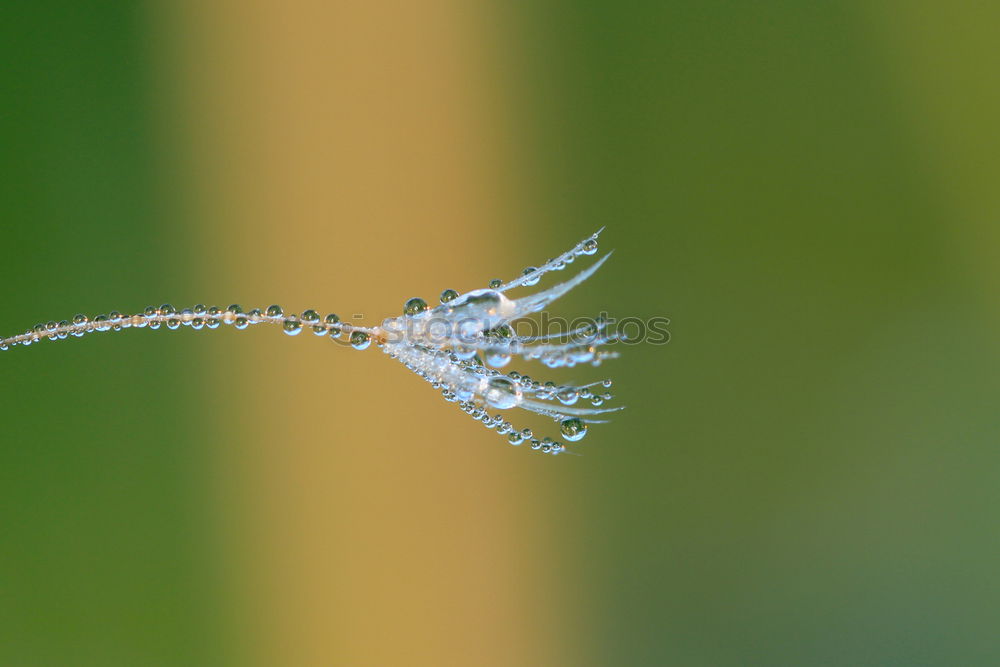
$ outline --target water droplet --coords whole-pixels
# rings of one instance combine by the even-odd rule
[[[289,315],[283,322],[283,331],[290,336],[298,335],[302,329],[302,324],[298,317],[294,315]]]
[[[540,449],[541,445],[541,441],[540,441],[536,439],[531,439],[530,442],[531,449],[536,450]]]
[[[591,238],[586,241],[583,245],[581,249],[581,253],[588,255],[592,255],[596,253],[598,249],[598,243],[596,239]]]
[[[484,400],[490,405],[498,409],[507,409],[512,408],[518,405],[522,399],[522,392],[520,387],[509,379],[503,376],[497,376],[489,379],[486,383],[486,387],[484,393]]]
[[[508,435],[507,439],[510,444],[516,446],[520,445],[524,441],[524,437],[517,431],[513,431]]]
[[[169,318],[166,323],[167,328],[171,330],[177,330],[180,326],[180,320],[176,318]]]
[[[539,281],[541,276],[540,274],[528,279],[524,282],[525,285],[530,286],[537,284]],[[523,272],[523,275],[528,276],[538,272],[538,268],[532,266],[526,267]]]
[[[185,309],[180,312],[181,321],[185,326],[189,326],[191,321],[194,317],[193,309]]]
[[[266,309],[266,315],[269,317],[281,317],[283,314],[283,310],[280,305],[275,304],[270,306]]]
[[[195,315],[204,317],[207,313],[207,307],[203,304],[196,304],[193,309]]]
[[[577,402],[579,395],[575,389],[571,387],[565,387],[557,392],[557,397],[560,402],[565,405],[572,405]]]
[[[484,335],[495,338],[504,339],[508,339],[514,336],[513,328],[508,324],[502,324],[485,332]]]
[[[338,315],[334,313],[330,313],[323,319],[326,324],[326,328],[331,338],[336,338],[341,334],[342,330],[340,323],[340,319]]]
[[[457,358],[461,360],[469,360],[476,356],[476,351],[474,348],[458,345],[454,346],[452,351]]]
[[[235,328],[239,330],[245,330],[249,325],[249,321],[246,316],[240,315],[235,318],[234,323]]]
[[[107,324],[108,320],[107,316],[102,314],[94,318],[94,322],[97,324],[96,331],[106,331],[110,328]]]
[[[302,312],[301,319],[304,325],[310,325],[315,336],[322,336],[326,335],[327,331],[326,327],[320,323],[320,316],[318,312],[312,309],[308,309]]]
[[[486,363],[495,368],[502,368],[509,364],[511,360],[511,355],[504,350],[500,349],[492,349],[487,351],[486,356]]]
[[[441,303],[445,304],[456,299],[459,295],[457,291],[452,289],[445,289],[441,294],[439,298]]]
[[[359,350],[365,350],[370,346],[371,340],[371,336],[367,332],[359,331],[352,331],[350,338],[350,342],[353,348]]]
[[[241,306],[237,304],[232,304],[227,307],[226,312],[235,315],[243,314],[243,310]]]
[[[205,319],[198,317],[191,320],[191,327],[196,330],[199,330],[203,328],[205,324]]]
[[[74,325],[79,326],[83,325],[89,322],[89,318],[85,315],[81,314],[78,314],[73,317],[72,321]],[[72,335],[76,337],[82,337],[85,332],[81,331],[75,331]]]
[[[465,299],[462,305],[467,305],[482,309],[490,314],[494,314],[502,302],[504,297],[499,292],[488,290],[477,290],[479,291],[470,292]]]
[[[489,282],[489,287],[492,289],[496,289],[502,286],[504,282],[500,279],[494,279]]]
[[[602,384],[605,388],[609,388],[613,385],[613,381],[610,379],[605,379],[602,383]]]
[[[560,431],[567,440],[574,442],[581,440],[586,434],[589,426],[579,418],[571,418],[562,421],[560,425]]]
[[[414,297],[406,301],[403,308],[404,315],[411,316],[415,316],[424,312],[428,309],[428,305],[422,298]]]

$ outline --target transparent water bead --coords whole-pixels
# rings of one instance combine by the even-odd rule
[[[475,290],[468,293],[459,305],[477,308],[491,314],[496,313],[505,299],[503,295],[493,290]]]
[[[444,304],[451,302],[459,296],[459,294],[456,290],[450,289],[445,289],[441,294],[439,298],[441,303]]]
[[[539,281],[541,276],[540,275],[533,277],[529,278],[523,283],[527,286],[531,286],[536,285]],[[537,272],[539,270],[535,267],[531,266],[524,269],[523,274],[525,276],[529,276]]]
[[[487,351],[485,360],[487,364],[494,368],[502,368],[509,364],[511,360],[511,355],[504,350],[500,349],[492,349]]]
[[[302,324],[298,317],[294,315],[289,315],[282,324],[285,333],[291,336],[298,335],[302,329]]]
[[[560,402],[565,405],[572,405],[577,402],[579,396],[578,391],[570,387],[566,387],[558,391],[557,397]]]
[[[308,309],[302,312],[301,319],[304,325],[311,326],[314,335],[319,336],[323,336],[327,334],[326,327],[321,324],[320,323],[321,318],[318,312],[312,309]]]
[[[427,311],[428,307],[427,303],[422,298],[414,297],[406,301],[403,308],[404,315],[409,316],[415,316]]]
[[[588,425],[579,418],[572,418],[561,421],[560,425],[560,431],[565,438],[570,441],[575,442],[584,438],[588,429]]]
[[[509,379],[503,376],[491,377],[486,383],[486,387],[483,395],[486,402],[491,406],[498,409],[507,409],[515,407],[522,401],[522,391],[520,387]]]
[[[86,315],[78,314],[73,317],[72,321],[75,326],[80,326],[88,323],[89,319]],[[85,332],[83,331],[74,331],[72,335],[76,337],[82,337]]]
[[[597,252],[598,248],[598,243],[595,238],[591,238],[584,243],[581,249],[581,253],[588,255],[593,255]]]
[[[269,317],[281,317],[283,314],[283,308],[279,305],[275,304],[270,306],[266,309],[266,315]]]
[[[370,346],[371,340],[370,334],[362,331],[355,331],[351,333],[350,342],[352,347],[357,350],[365,350]]]
[[[500,279],[493,279],[488,284],[491,289],[496,289],[502,286],[504,282]]]

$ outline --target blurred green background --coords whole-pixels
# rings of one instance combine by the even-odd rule
[[[480,521],[511,537],[512,550],[540,549],[554,587],[516,586],[509,606],[524,613],[525,632],[476,640],[526,648],[503,657],[448,653],[448,614],[422,621],[439,649],[407,645],[396,664],[590,664],[590,665],[994,665],[1000,663],[1000,425],[996,289],[998,282],[1000,8],[993,4],[750,2],[496,4],[469,25],[470,54],[485,48],[491,69],[469,68],[479,87],[458,93],[475,108],[495,105],[510,147],[503,191],[516,200],[517,219],[463,232],[504,257],[461,269],[480,282],[548,256],[604,224],[613,262],[556,310],[569,316],[606,309],[619,316],[670,316],[670,345],[628,348],[601,371],[629,409],[588,438],[583,458],[562,457],[552,464],[503,446],[430,396],[419,408],[462,430],[453,440],[420,440],[421,455],[435,462],[415,480],[390,475],[403,495],[418,495],[459,475],[470,485],[461,505],[484,502]],[[142,332],[13,350],[0,356],[0,665],[360,664],[315,638],[337,624],[314,618],[316,634],[306,639],[320,648],[281,659],[281,641],[297,644],[293,629],[261,656],[239,609],[268,607],[267,597],[230,571],[243,567],[237,541],[218,528],[235,516],[253,530],[255,516],[216,490],[231,472],[219,466],[219,450],[240,457],[243,442],[227,430],[236,420],[268,420],[266,412],[251,412],[248,382],[205,378],[205,368],[288,362],[274,337],[261,334],[261,353],[225,354],[225,341]],[[211,67],[208,50],[220,25],[254,21],[235,4],[220,3],[213,24],[186,10],[111,2],[21,4],[0,10],[0,201],[3,203],[0,325],[5,336],[51,318],[207,298],[281,299],[281,294],[225,295],[219,287],[257,284],[253,267],[230,275],[198,261],[236,242],[240,223],[218,226],[197,202],[210,189],[210,170],[181,173],[190,119],[171,117],[185,92],[172,69]],[[308,219],[280,212],[262,222],[278,239],[311,239]],[[377,483],[393,459],[362,460],[340,472]],[[484,459],[503,480],[486,485],[463,468],[466,457]],[[258,2],[287,17],[286,36],[296,37],[295,15],[317,7]],[[276,45],[248,40],[258,64],[284,57]],[[416,128],[432,121],[417,103],[396,109]],[[461,3],[438,2],[423,20],[466,13]],[[494,601],[486,594],[462,609],[487,620]],[[291,80],[288,86],[337,89],[339,78]],[[375,423],[362,424],[360,445],[379,451]],[[363,262],[382,264],[380,243],[358,247]],[[385,562],[402,567],[421,530]],[[329,401],[331,419],[348,420],[355,407]],[[375,643],[392,645],[400,629],[387,622]],[[385,70],[393,84],[406,86],[407,71]],[[445,555],[471,560],[460,542]],[[414,234],[432,249],[434,229]],[[501,489],[524,509],[508,510]]]

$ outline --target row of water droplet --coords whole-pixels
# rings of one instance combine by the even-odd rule
[[[272,305],[264,309],[255,308],[246,313],[237,303],[223,309],[217,306],[208,307],[201,304],[179,311],[168,303],[157,307],[151,306],[136,314],[130,315],[114,311],[96,316],[92,320],[85,315],[79,314],[68,320],[37,325],[23,334],[0,340],[0,350],[5,350],[14,345],[30,345],[45,339],[62,340],[71,337],[80,337],[93,332],[116,331],[129,328],[141,328],[158,329],[163,326],[172,331],[184,326],[197,330],[204,328],[215,329],[224,324],[242,330],[253,324],[280,323],[285,333],[294,337],[307,327],[317,336],[329,336],[335,339],[347,332],[352,347],[359,350],[367,349],[373,340],[369,330],[342,323],[336,314],[331,313],[322,318],[317,311],[310,309],[303,311],[301,315],[285,315],[280,305]]]

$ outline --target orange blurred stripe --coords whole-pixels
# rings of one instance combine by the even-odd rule
[[[511,160],[503,115],[494,108],[496,71],[491,70],[486,14],[458,0],[415,3],[250,2],[187,3],[171,16],[186,98],[181,103],[201,219],[212,222],[197,231],[205,257],[222,256],[198,269],[215,292],[277,301],[289,309],[332,308],[344,316],[363,311],[370,323],[397,312],[404,298],[418,293],[431,300],[444,286],[470,290],[490,278],[481,267],[510,270],[519,262],[496,229],[509,227],[515,208],[507,194]],[[220,488],[230,518],[242,518],[232,530],[230,550],[243,554],[236,581],[244,659],[279,665],[561,664],[567,657],[551,638],[570,612],[560,605],[552,540],[533,508],[553,506],[537,459],[506,450],[498,438],[444,405],[426,385],[374,350],[359,354],[307,336],[289,342],[272,330],[207,339],[225,397],[215,398],[223,439]]]

